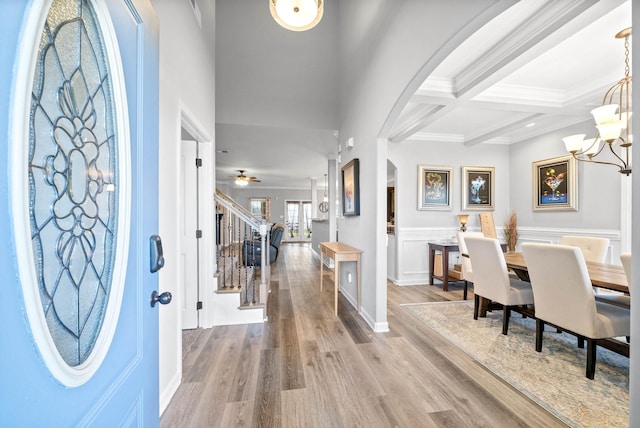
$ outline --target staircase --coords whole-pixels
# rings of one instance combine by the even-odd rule
[[[217,210],[216,221],[216,261],[217,267],[216,276],[218,285],[214,298],[214,324],[223,325],[265,322],[266,318],[266,301],[268,297],[270,273],[270,268],[266,260],[269,260],[269,232],[271,225],[263,221],[256,220],[251,213],[217,188],[214,198]],[[244,265],[243,256],[243,242],[247,240],[259,240],[261,251],[261,265],[256,267]],[[250,253],[248,259],[255,258]]]

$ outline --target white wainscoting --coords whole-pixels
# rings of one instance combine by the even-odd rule
[[[396,278],[389,278],[394,284],[401,285],[409,285],[428,284],[429,271],[428,254],[428,242],[455,241],[457,229],[455,228],[434,227],[416,228],[402,228],[396,226],[396,249],[397,253],[395,258],[387,258],[396,260],[395,273]],[[451,254],[454,259],[458,254]],[[393,271],[388,268],[388,272]]]
[[[567,235],[578,236],[602,237],[609,238],[610,242],[606,262],[613,264],[620,264],[621,234],[620,230],[572,229],[534,228],[524,227],[518,227],[519,237],[519,245],[524,242],[533,242],[558,244],[563,236]]]
[[[457,228],[430,227],[418,228],[408,228],[396,227],[395,246],[387,246],[387,251],[392,251],[395,247],[396,255],[387,254],[388,263],[397,263],[394,268],[388,268],[388,279],[397,285],[411,285],[428,284],[429,273],[428,254],[428,242],[456,241]],[[610,238],[609,252],[607,258],[607,263],[620,264],[619,258],[621,245],[620,230],[564,229],[529,227],[519,227],[519,244],[525,242],[536,242],[557,244],[563,235],[592,236]],[[449,264],[459,263],[459,255],[455,253],[450,253]],[[495,227],[498,237],[503,237],[502,227]]]

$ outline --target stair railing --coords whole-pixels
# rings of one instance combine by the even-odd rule
[[[270,255],[269,235],[270,231],[270,224],[263,220],[257,220],[249,211],[219,189],[215,191],[214,200],[217,206],[216,221],[216,274],[222,276],[223,290],[242,288],[242,305],[251,305],[259,302],[262,304],[266,303],[270,273],[269,265]],[[260,292],[256,293],[255,280],[249,280],[249,273],[243,273],[239,263],[237,269],[228,269],[227,263],[233,263],[233,260],[242,260],[242,265],[249,267],[256,264],[256,245],[247,246],[247,249],[243,255],[243,243],[247,241],[254,241],[259,234],[260,240]],[[226,275],[229,270],[231,277],[228,281]],[[223,258],[223,252],[229,256]]]

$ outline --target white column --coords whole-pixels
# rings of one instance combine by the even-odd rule
[[[312,214],[312,218],[317,218],[319,217],[318,212],[318,208],[317,187],[317,180],[316,178],[312,178],[310,179],[311,183],[311,195],[312,211],[311,216]]]

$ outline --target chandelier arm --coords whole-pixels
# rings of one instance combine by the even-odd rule
[[[619,156],[613,148],[613,144],[611,144],[607,143],[611,152],[617,158],[621,161],[624,167],[624,169],[627,169],[628,167],[628,157],[626,162],[621,156]],[[628,149],[627,152],[628,154]]]
[[[602,139],[603,143],[596,153],[591,154],[591,156],[585,154],[587,156],[590,158],[594,157],[600,154],[608,143],[607,144],[605,140],[603,140]],[[599,131],[590,147],[589,145],[589,147],[585,150],[588,150],[595,144],[597,144],[599,139],[602,140],[601,139]],[[585,151],[583,149],[581,152],[583,155]]]
[[[611,162],[602,161],[579,157],[577,154],[573,154],[573,156],[577,161],[594,163],[598,164],[615,166],[616,167],[621,171],[628,169],[628,165],[623,161],[622,160],[623,164],[622,166],[618,164]]]

